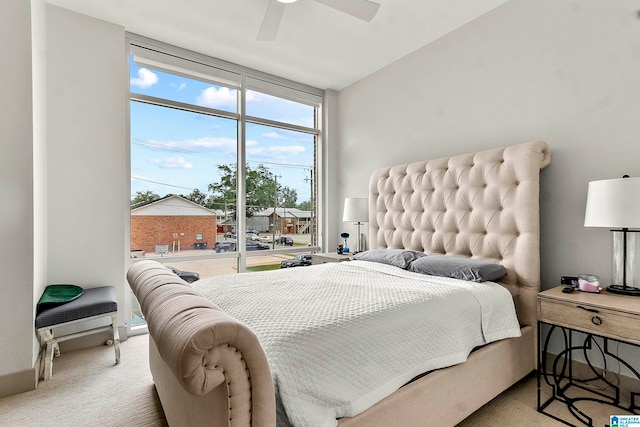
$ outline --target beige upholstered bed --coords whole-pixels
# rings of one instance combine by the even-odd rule
[[[338,420],[338,427],[369,426],[453,426],[533,370],[535,366],[536,295],[539,290],[539,171],[551,161],[545,142],[531,142],[497,149],[381,169],[372,174],[370,185],[370,248],[405,248],[432,254],[442,254],[483,259],[503,264],[508,272],[500,281],[513,295],[522,335],[489,344],[473,352],[466,362],[432,372],[404,386],[357,416]],[[140,261],[130,268],[127,278],[142,307],[150,331],[150,368],[169,424],[173,426],[247,426],[275,426],[274,386],[266,356],[255,334],[244,324],[235,319],[154,261]]]

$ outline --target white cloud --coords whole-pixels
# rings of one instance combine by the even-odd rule
[[[246,100],[247,102],[251,101],[256,102],[261,102],[264,98],[261,93],[249,90],[246,93]]]
[[[185,150],[196,152],[229,151],[235,152],[237,148],[237,144],[236,139],[224,137],[203,137],[201,138],[180,140],[158,141],[149,141],[143,144],[153,149],[178,151]]]
[[[201,151],[209,152],[214,151],[228,151],[235,152],[237,149],[237,143],[235,139],[231,138],[217,137],[219,138],[209,137],[201,137],[203,138],[191,139],[167,143],[171,146],[176,148],[180,148],[202,152]]]
[[[193,169],[193,164],[187,161],[184,157],[179,156],[177,157],[153,158],[148,161],[153,164],[154,164],[163,169]]]
[[[278,133],[274,131],[266,133],[263,133],[261,136],[268,138],[283,138],[283,136]]]
[[[279,157],[286,157],[299,154],[305,151],[306,149],[305,147],[297,145],[291,146],[280,146],[258,147],[247,149],[247,154],[254,155],[269,155]]]
[[[219,88],[213,87],[208,87],[198,96],[196,101],[198,105],[215,108],[230,107],[236,107],[237,103],[237,91],[224,87]]]
[[[130,78],[130,85],[137,86],[144,89],[150,87],[158,82],[158,76],[151,71],[145,68],[138,69],[138,78]]]

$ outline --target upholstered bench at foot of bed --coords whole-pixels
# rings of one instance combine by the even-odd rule
[[[52,363],[53,357],[59,355],[58,343],[67,340],[112,329],[116,364],[120,362],[119,334],[117,327],[117,300],[114,286],[104,286],[84,290],[81,296],[69,302],[52,308],[46,309],[36,315],[35,325],[44,355],[44,380],[49,380],[52,375]],[[55,336],[55,329],[100,318],[111,316],[111,325],[98,327],[83,331],[59,336]]]

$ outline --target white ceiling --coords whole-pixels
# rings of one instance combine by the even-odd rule
[[[124,26],[127,31],[320,88],[339,90],[353,83],[501,5],[510,0],[375,0],[381,5],[376,16],[368,23],[311,0],[301,0],[286,6],[277,40],[269,42],[255,40],[270,0],[45,0],[49,3],[100,19]]]

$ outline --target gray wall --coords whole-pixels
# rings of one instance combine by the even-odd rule
[[[339,168],[339,198],[366,196],[369,175],[376,167],[440,157],[534,140],[545,140],[550,144],[552,155],[551,165],[542,172],[541,228],[542,288],[557,286],[561,275],[589,272],[598,274],[605,283],[611,276],[611,246],[609,230],[583,227],[587,185],[592,180],[620,177],[625,173],[640,177],[640,23],[637,16],[638,2],[634,0],[603,1],[599,0],[513,0],[469,24],[349,87],[339,93],[339,159],[348,159],[351,166]]]

